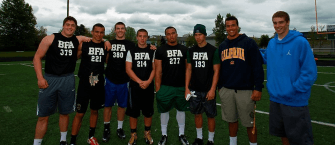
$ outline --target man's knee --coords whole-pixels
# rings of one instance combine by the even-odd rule
[[[45,116],[47,117],[38,117],[38,121],[36,122],[41,123],[47,123],[49,118],[49,116]]]

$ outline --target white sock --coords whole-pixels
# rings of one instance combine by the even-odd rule
[[[162,135],[167,135],[167,127],[169,119],[169,112],[165,112],[167,113],[161,113],[160,117],[161,115],[161,125]]]
[[[202,139],[203,137],[202,132],[202,128],[196,128],[197,134],[197,138]]]
[[[209,130],[208,136],[208,140],[214,142],[214,136],[215,132],[210,132]]]
[[[237,145],[237,136],[235,137],[230,137],[230,145]]]
[[[184,135],[185,125],[185,112],[183,111],[178,111],[177,109],[176,118],[178,123],[179,129],[179,136],[182,135]]]
[[[118,128],[116,129],[122,129],[123,123],[123,121],[119,121],[118,119]]]
[[[110,124],[110,122],[104,122],[104,124]]]
[[[34,139],[34,144],[32,145],[41,145],[42,141],[42,139]]]
[[[251,144],[249,145],[257,145],[257,142],[255,143],[248,142]]]
[[[60,141],[66,141],[67,131],[65,132],[59,132],[61,133],[61,137]]]

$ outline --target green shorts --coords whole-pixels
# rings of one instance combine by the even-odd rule
[[[226,121],[227,122],[237,122],[239,117],[240,118],[241,124],[245,127],[252,127],[253,125],[254,102],[255,101],[251,100],[252,90],[238,90],[230,89],[222,87],[219,92],[220,97],[221,101],[221,109],[222,119]]]
[[[189,111],[189,101],[188,103],[185,99],[185,87],[175,87],[163,85],[162,84],[158,92],[156,92],[156,97],[158,112],[160,113],[164,113],[170,111],[173,107],[177,109],[179,111]]]

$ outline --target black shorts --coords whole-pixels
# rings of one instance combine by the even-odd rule
[[[202,114],[204,112],[206,113],[207,117],[211,118],[215,118],[213,117],[217,116],[216,98],[215,96],[213,100],[208,101],[206,97],[207,93],[208,92],[201,92],[195,91],[195,93],[194,94],[198,97],[192,97],[189,99],[190,103],[190,112],[193,114]]]
[[[296,107],[288,106],[271,101],[270,100],[270,105],[269,126],[270,134],[275,136],[282,137],[287,137],[291,145],[313,145],[313,139],[311,121],[308,106],[298,107]]]
[[[85,113],[87,109],[89,101],[90,103],[90,109],[94,110],[98,110],[104,107],[105,97],[104,83],[104,79],[103,76],[99,76],[99,80],[97,84],[94,85],[96,86],[91,86],[88,78],[80,78],[78,88],[76,104],[76,111],[79,113]]]
[[[145,90],[142,89],[138,86],[130,86],[129,91],[130,91],[129,96],[126,113],[129,116],[134,118],[138,118],[140,116],[140,112],[142,109],[142,114],[146,117],[148,118],[152,116],[154,112],[154,106],[153,108],[154,100],[154,87],[152,82]]]

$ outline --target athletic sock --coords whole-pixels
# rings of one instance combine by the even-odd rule
[[[95,129],[97,128],[93,127],[95,128],[90,127],[89,132],[89,138],[93,137],[95,133]]]
[[[71,139],[70,144],[76,144],[76,141],[77,135],[71,135]]]
[[[214,142],[214,136],[215,132],[210,132],[209,130],[208,136],[208,140]]]
[[[131,129],[131,133],[135,133],[137,131],[136,127],[135,129]]]
[[[118,128],[116,129],[122,129],[123,123],[123,121],[119,121],[118,119]]]
[[[105,132],[107,130],[105,129],[110,130],[110,122],[104,122],[104,128]]]
[[[167,135],[167,127],[169,119],[169,112],[164,112],[166,113],[161,113],[160,118],[161,116],[161,125],[162,135]]]
[[[251,144],[249,145],[257,145],[257,142],[255,143],[248,142]]]
[[[237,145],[237,136],[235,137],[230,137],[230,145]]]
[[[185,125],[185,112],[183,111],[178,111],[177,109],[176,118],[178,123],[179,129],[179,136],[182,135],[184,135]]]
[[[202,130],[202,128],[196,128],[197,134],[197,138],[202,139],[203,139]]]
[[[32,145],[41,145],[43,139],[34,139],[34,144]]]
[[[151,127],[152,126],[147,127],[146,125],[145,127],[145,131],[150,131]]]
[[[61,133],[61,137],[60,141],[66,141],[67,131],[65,132],[59,132]]]

